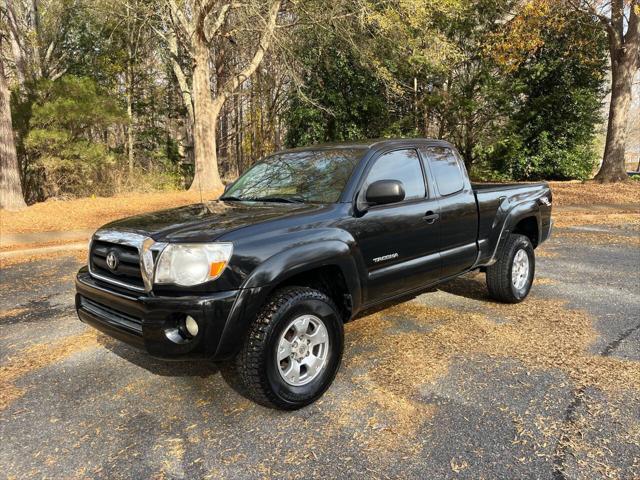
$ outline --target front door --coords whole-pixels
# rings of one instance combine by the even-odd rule
[[[366,190],[367,186],[378,180],[397,180],[402,182],[405,192],[405,200],[398,203],[370,207],[364,215],[355,219],[353,231],[355,235],[367,268],[367,296],[366,303],[371,303],[419,288],[436,280],[441,276],[440,247],[440,208],[437,198],[432,198],[428,190],[420,157],[415,149],[402,149],[384,153],[374,160],[362,188]]]

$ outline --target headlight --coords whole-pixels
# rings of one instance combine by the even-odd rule
[[[231,243],[212,243],[210,244],[170,244],[165,247],[161,254],[156,267],[155,278],[155,284],[173,284],[183,286],[191,286],[217,279],[222,273],[231,258],[233,247]]]

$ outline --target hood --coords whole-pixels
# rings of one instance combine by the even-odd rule
[[[211,241],[232,230],[271,220],[320,209],[321,205],[311,204],[240,202],[212,201],[171,209],[138,215],[109,223],[100,228],[140,233],[157,241]]]

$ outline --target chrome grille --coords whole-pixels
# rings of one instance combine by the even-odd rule
[[[98,278],[106,280],[110,279],[137,289],[144,290],[144,284],[140,268],[140,259],[138,249],[135,247],[98,240],[94,240],[92,244],[90,259],[91,265],[91,273]],[[117,259],[117,266],[111,270],[107,264],[106,258],[111,252]]]
[[[165,245],[161,243],[155,243],[151,238],[132,232],[112,230],[99,230],[94,235],[91,242],[88,265],[91,276],[99,280],[140,292],[147,292],[151,290],[154,257]]]

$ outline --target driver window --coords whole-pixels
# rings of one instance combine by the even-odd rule
[[[367,185],[380,180],[396,180],[402,182],[405,190],[405,200],[424,198],[426,193],[425,186],[421,164],[416,150],[411,149],[409,150],[398,150],[384,154],[378,158],[369,173],[366,182]]]

